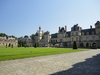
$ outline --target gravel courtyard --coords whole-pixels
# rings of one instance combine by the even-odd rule
[[[100,55],[100,50],[98,49],[96,50],[91,50],[78,52],[72,53],[59,54],[55,55],[44,56],[38,57],[29,58],[21,59],[14,60],[4,61],[0,61],[0,75],[100,75],[100,57],[99,53]]]

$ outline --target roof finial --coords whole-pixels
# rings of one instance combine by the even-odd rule
[[[41,31],[41,27],[39,25],[39,31]]]

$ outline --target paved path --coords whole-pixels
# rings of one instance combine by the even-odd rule
[[[63,75],[61,74],[65,75],[68,73],[64,71],[66,71],[72,69],[74,64],[80,63],[83,62],[87,61],[84,59],[92,58],[92,57],[97,55],[100,54],[100,50],[90,50],[88,51],[83,51],[74,53],[62,54],[55,55],[45,56],[30,58],[21,59],[6,61],[0,61],[0,75]],[[73,75],[76,73],[72,74]],[[87,74],[82,74],[85,75]],[[91,62],[93,62],[92,60]],[[86,64],[85,66],[87,66]],[[70,73],[69,75],[71,75]],[[78,75],[77,73],[76,75]],[[81,73],[80,75],[82,75]]]

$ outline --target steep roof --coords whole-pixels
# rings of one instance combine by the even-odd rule
[[[100,21],[98,21],[94,24],[96,25],[100,25]]]
[[[86,33],[89,32],[89,36],[90,34],[91,36],[93,31],[95,35],[96,33],[95,28],[91,28],[93,29],[84,29],[80,31],[85,33],[84,34],[84,35],[88,34]]]
[[[53,34],[51,34],[51,38],[57,38],[57,33]]]
[[[45,35],[47,35],[51,32],[48,31],[47,30],[44,34]]]

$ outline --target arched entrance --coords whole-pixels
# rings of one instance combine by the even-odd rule
[[[96,43],[92,43],[92,48],[95,49],[97,48]]]
[[[83,48],[84,46],[84,44],[82,43],[80,43],[80,47]]]
[[[63,46],[65,47],[69,46],[67,44],[67,42],[63,42]]]
[[[86,48],[89,48],[89,43],[86,43]]]

